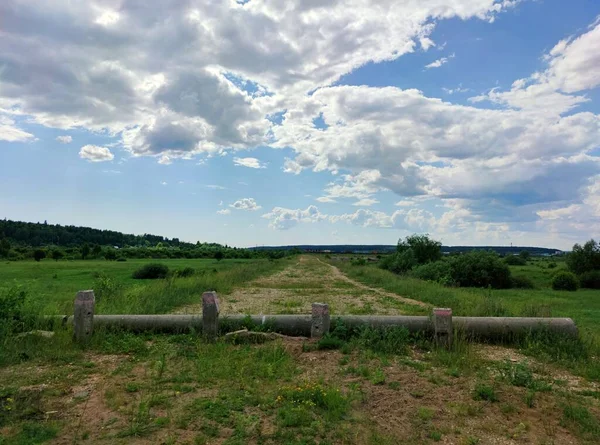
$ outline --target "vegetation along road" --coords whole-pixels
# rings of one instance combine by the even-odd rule
[[[97,332],[89,348],[74,347],[69,330],[59,330],[51,337],[4,334],[0,358],[0,431],[2,444],[67,443],[312,444],[483,443],[597,443],[600,438],[600,370],[594,338],[597,334],[598,291],[557,292],[550,290],[548,264],[531,260],[527,266],[510,266],[516,272],[529,274],[537,289],[488,290],[455,288],[397,275],[361,261],[341,261],[339,257],[300,255],[273,261],[265,259],[238,260],[184,259],[159,261],[171,270],[165,279],[133,280],[132,272],[154,261],[55,261],[2,263],[0,273],[4,308],[17,314],[72,312],[73,296],[78,289],[93,288],[99,297],[98,313],[142,313],[199,312],[198,301],[201,291],[215,288],[220,294],[224,313],[308,313],[311,301],[327,302],[334,314],[427,314],[433,305],[450,305],[459,313],[471,315],[573,315],[584,331],[581,340],[527,338],[514,347],[468,343],[459,338],[451,351],[436,349],[428,339],[410,337],[402,328],[381,333],[367,329],[351,334],[341,325],[335,323],[333,333],[318,342],[285,340],[256,345],[205,344],[195,334],[169,335]],[[25,295],[26,310],[11,304],[11,296]]]

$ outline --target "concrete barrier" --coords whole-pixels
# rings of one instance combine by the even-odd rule
[[[314,302],[311,315],[220,315],[218,308],[218,298],[215,292],[204,293],[202,297],[203,313],[195,315],[94,315],[94,298],[93,291],[82,291],[77,294],[74,316],[59,316],[64,324],[74,324],[74,338],[80,342],[88,341],[94,329],[99,327],[114,328],[137,332],[145,331],[168,332],[176,333],[194,331],[202,334],[211,342],[219,334],[251,326],[262,326],[279,333],[294,336],[310,336],[316,338],[323,337],[330,329],[329,305]],[[470,338],[485,340],[513,339],[534,331],[547,331],[573,337],[578,337],[578,330],[572,319],[568,318],[492,317],[453,317],[450,308],[435,308],[431,316],[335,316],[350,329],[366,326],[382,329],[390,327],[403,327],[412,333],[420,332],[426,335],[432,335],[440,346],[450,347],[454,332],[459,332]]]

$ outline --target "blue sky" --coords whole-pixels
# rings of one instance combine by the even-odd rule
[[[535,245],[566,248],[600,234],[600,3],[591,0],[557,1],[432,0],[425,2],[381,1],[314,3],[251,0],[242,4],[231,0],[208,6],[195,0],[161,2],[159,6],[119,0],[77,2],[58,0],[42,6],[34,0],[7,0],[0,5],[0,143],[0,218],[78,225],[243,246],[312,243],[393,243],[407,234],[427,232],[449,245]]]

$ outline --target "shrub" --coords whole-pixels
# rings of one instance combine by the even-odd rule
[[[511,287],[515,288],[526,289],[531,289],[535,288],[535,286],[533,282],[528,276],[522,275],[516,275],[518,276],[513,276],[511,279]]]
[[[158,263],[151,263],[143,266],[135,271],[132,276],[135,279],[161,279],[166,278],[169,272],[168,266]]]
[[[419,279],[438,282],[447,285],[454,283],[451,277],[451,268],[448,261],[441,260],[439,261],[433,262],[416,267],[412,272],[413,276]]]
[[[8,288],[9,289],[0,290],[0,339],[3,333],[10,333],[16,330],[23,320],[25,315],[24,310],[24,303],[27,295],[26,292],[18,287]]]
[[[119,257],[115,260],[118,262],[126,262],[127,260],[127,259],[123,257]]]
[[[442,255],[441,250],[441,242],[430,239],[427,234],[421,235],[414,234],[398,242],[397,248],[398,254],[410,249],[413,251],[417,264],[425,264],[429,262],[434,262],[440,259]]]
[[[555,290],[576,291],[579,285],[576,275],[571,272],[565,271],[558,271],[554,276],[551,283],[552,285],[552,289]]]
[[[507,264],[500,259],[498,255],[492,252],[484,251],[472,251],[459,256],[453,257],[450,262],[451,276],[454,282],[463,287],[489,287],[501,289],[510,287],[511,283],[511,277],[510,270]]]
[[[179,269],[175,271],[175,276],[180,277],[190,277],[194,275],[196,270],[190,267],[186,267],[183,269]]]
[[[573,247],[572,252],[568,255],[566,260],[568,268],[574,273],[579,274],[592,270],[600,270],[600,245],[592,239],[582,246],[576,243]]]
[[[368,263],[367,262],[365,258],[356,258],[352,260],[351,263],[354,266],[364,266]]]
[[[45,258],[46,257],[46,253],[44,250],[40,249],[36,249],[33,253],[33,256],[36,262],[38,262]]]
[[[520,256],[512,255],[510,255],[504,258],[504,262],[509,265],[516,266],[523,266],[527,264],[525,259]]]
[[[397,253],[388,257],[381,261],[380,267],[384,269],[388,270],[394,273],[399,274],[404,273],[410,270],[417,265],[416,258],[412,249],[407,249],[400,253]]]
[[[551,262],[548,264],[548,268],[551,269],[553,269],[557,267],[557,264],[555,262]]]
[[[596,289],[600,289],[600,270],[592,270],[594,271],[589,271],[582,273],[579,277],[580,284],[582,288]]]

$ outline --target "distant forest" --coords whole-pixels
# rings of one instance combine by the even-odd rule
[[[213,243],[193,243],[183,242],[178,239],[148,234],[140,235],[126,234],[116,231],[95,229],[87,227],[65,226],[42,223],[19,222],[5,219],[0,221],[0,257],[11,260],[34,259],[39,262],[45,258],[59,259],[90,259],[125,260],[129,258],[211,258],[219,259],[228,258],[251,258],[264,257],[273,259],[295,254],[301,251],[290,249],[271,249],[267,251],[256,251]]]
[[[53,225],[55,224],[21,222],[4,219],[0,221],[0,257],[12,260],[31,259],[41,260],[45,258],[60,259],[94,259],[123,260],[129,258],[252,258],[260,257],[277,258],[304,252],[369,254],[382,254],[394,252],[397,245],[308,245],[286,246],[267,246],[244,249],[213,243],[200,242],[191,243],[150,234],[136,235],[107,230],[102,230],[85,227]],[[467,252],[473,250],[491,250],[503,255],[517,254],[524,250],[534,255],[547,255],[560,253],[560,250],[537,247],[479,246],[442,246],[442,252],[447,253]]]

